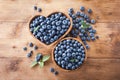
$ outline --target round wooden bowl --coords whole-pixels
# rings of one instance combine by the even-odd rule
[[[83,65],[83,63],[85,63],[85,62],[87,58],[87,52],[86,48],[80,39],[71,37],[68,37],[63,39],[58,43],[57,43],[52,51],[52,60],[55,65],[60,69],[64,71],[74,71],[81,67]],[[73,70],[68,70],[61,67],[57,64],[54,58],[54,50],[55,48],[60,42],[66,40],[70,40],[68,39],[72,39],[77,41],[83,45],[85,50],[85,57],[84,61],[82,64],[82,65],[81,65],[77,68]]]
[[[59,41],[63,38],[71,31],[72,27],[72,21],[70,17],[68,17],[70,16],[65,14],[61,12],[59,13],[61,13],[65,16],[70,19],[70,23],[71,23],[69,28],[68,29],[64,34],[65,35],[62,35],[59,39],[48,45],[42,42],[35,37],[30,30],[30,24],[33,20],[34,19],[39,16],[43,16],[41,15],[36,15],[29,20],[29,27],[28,28],[30,33],[33,37],[34,38],[38,40],[42,45],[49,49],[51,49],[52,46],[56,44],[55,43]],[[55,11],[57,12],[54,12],[50,14],[47,16],[44,17],[48,17],[53,14],[58,13],[60,12]]]

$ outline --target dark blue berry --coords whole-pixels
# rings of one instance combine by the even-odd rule
[[[34,50],[37,50],[38,48],[39,47],[35,45],[34,48]]]
[[[56,72],[55,70],[54,75],[58,75],[59,74],[57,70]]]
[[[90,9],[88,9],[88,13],[92,13],[92,10]]]
[[[37,6],[34,6],[34,10],[37,10]]]
[[[41,12],[43,10],[40,8],[38,8],[38,12]]]
[[[92,24],[95,24],[96,22],[93,18],[91,21]]]
[[[81,6],[80,9],[82,11],[86,10],[85,9],[85,7]]]
[[[27,49],[27,47],[24,47],[23,50],[26,51]]]
[[[55,71],[54,68],[50,68],[50,72],[54,72]]]
[[[31,41],[29,44],[29,47],[33,47],[33,43]]]

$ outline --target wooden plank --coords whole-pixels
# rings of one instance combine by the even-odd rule
[[[1,64],[0,69],[0,80],[82,80],[80,79],[85,80],[120,80],[120,68],[119,70],[120,66],[120,59],[87,59],[86,63],[81,66],[82,67],[77,70],[68,72],[62,70],[53,64],[52,61],[48,61],[44,68],[40,69],[39,66],[35,66],[37,67],[31,69],[29,66],[31,62],[31,59],[23,58],[8,58],[2,57],[4,58],[0,58],[0,66]],[[58,71],[59,71],[59,75],[58,76],[54,76],[54,74],[49,71],[50,67],[56,68],[54,69]]]
[[[95,18],[99,18],[98,22],[120,22],[120,9],[119,11],[120,0],[101,0],[103,1],[99,0],[75,0],[77,1],[71,0],[0,0],[0,21],[8,21],[23,22],[27,22],[32,15],[35,15],[39,13],[33,10],[33,5],[37,5],[43,9],[43,12],[39,14],[43,15],[47,15],[55,11],[59,11],[63,12],[67,14],[68,9],[72,7],[77,11],[78,11],[80,6],[85,6],[87,8],[92,8],[94,13],[92,17]]]
[[[27,27],[28,27],[27,23],[19,23],[15,22],[17,23],[11,22],[2,22],[0,25],[0,55],[2,57],[25,57],[27,52],[31,51],[29,50],[26,52],[25,53],[22,49],[23,47],[28,45],[28,43],[32,41],[32,42],[36,44],[41,48],[37,51],[39,52],[46,53],[44,54],[50,53],[52,52],[47,51],[45,46],[41,46],[43,45],[38,42],[40,41],[38,41],[31,36]],[[97,31],[97,35],[99,35],[100,39],[95,41],[96,42],[88,42],[88,43],[90,46],[91,47],[89,51],[88,52],[88,57],[97,58],[120,58],[120,32],[119,34],[120,28],[120,23],[100,23],[96,24],[95,28]],[[27,48],[30,49],[32,48]]]

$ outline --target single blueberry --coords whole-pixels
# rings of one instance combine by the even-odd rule
[[[41,12],[43,10],[40,8],[38,8],[38,12]]]
[[[88,9],[88,13],[92,13],[92,10],[90,9]]]
[[[81,6],[80,9],[82,11],[86,10],[85,9],[85,7]]]
[[[37,10],[37,6],[34,6],[34,10]]]
[[[31,41],[29,44],[29,47],[33,47],[33,43]]]
[[[27,49],[27,47],[24,47],[23,50],[26,51]]]
[[[91,21],[92,24],[95,24],[96,22],[93,18]]]
[[[55,71],[54,68],[50,68],[50,72],[54,72]]]
[[[54,74],[57,75],[59,74],[58,71],[55,71]]]

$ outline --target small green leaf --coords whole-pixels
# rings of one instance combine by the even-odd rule
[[[84,28],[84,29],[89,27],[90,25],[84,21],[81,21],[81,27]]]
[[[41,61],[39,62],[38,63],[41,68],[43,68],[44,67],[44,63],[45,62]]]
[[[42,61],[44,62],[48,60],[49,60],[50,56],[51,55],[45,55],[44,57],[43,55]]]
[[[38,27],[34,28],[34,32],[36,32],[40,27],[41,26],[36,26]]]
[[[71,59],[70,62],[75,62],[76,59]]]
[[[38,62],[34,61],[32,62],[30,67],[33,67],[37,65],[37,63]]]

